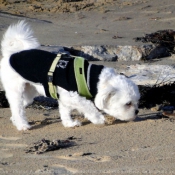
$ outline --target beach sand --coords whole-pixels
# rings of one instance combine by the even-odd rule
[[[11,115],[9,108],[0,108],[0,174],[14,174],[18,175],[39,174],[55,175],[68,174],[116,174],[166,174],[175,174],[175,121],[171,119],[159,116],[157,111],[153,111],[146,109],[141,109],[137,118],[131,122],[125,122],[115,121],[107,125],[97,126],[84,119],[75,111],[72,116],[82,121],[82,126],[74,128],[65,128],[61,123],[58,110],[43,110],[28,108],[26,112],[28,120],[33,127],[31,130],[20,132],[14,127],[9,119]],[[135,43],[132,38],[142,36],[146,33],[149,33],[165,29],[175,29],[175,4],[174,0],[152,0],[98,1],[84,1],[72,2],[48,0],[46,1],[10,1],[0,0],[0,38],[2,38],[4,32],[10,24],[18,21],[24,19],[31,25],[39,42],[43,45],[69,46],[84,45],[137,45],[143,43]],[[27,147],[36,142],[44,138],[50,140],[65,140],[73,136],[73,146],[41,154],[36,154],[26,153]],[[104,62],[100,61],[97,63],[116,68],[125,65],[135,64],[135,62]],[[162,60],[149,64],[172,64],[174,61],[170,58],[163,58]],[[139,64],[145,64],[141,60]]]

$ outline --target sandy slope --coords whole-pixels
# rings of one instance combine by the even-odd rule
[[[159,117],[156,113],[148,110],[141,110],[137,119],[133,122],[122,122],[116,121],[112,125],[96,126],[84,120],[78,115],[73,115],[83,120],[83,126],[76,128],[64,128],[61,124],[57,110],[46,111],[42,110],[27,109],[28,120],[33,124],[33,129],[25,132],[18,132],[9,119],[11,114],[9,109],[0,109],[0,174],[15,174],[19,175],[32,174],[50,174],[54,175],[67,174],[164,174],[175,174],[175,169],[174,165],[175,161],[175,124],[173,120]],[[174,0],[114,1],[110,1],[110,3],[99,3],[98,7],[94,0],[94,5],[85,9],[85,12],[81,9],[77,10],[73,9],[74,13],[63,13],[63,10],[53,12],[45,9],[47,5],[49,10],[57,1],[26,1],[14,1],[10,1],[1,1],[0,10],[12,14],[24,15],[33,27],[36,35],[41,43],[45,45],[84,45],[109,44],[114,45],[119,44],[127,45],[136,44],[131,38],[162,29],[175,28],[174,18],[175,8],[175,4]],[[52,140],[57,139],[66,139],[71,136],[74,136],[76,145],[72,147],[38,155],[32,154],[25,154],[25,150],[27,146],[43,138]],[[15,16],[3,13],[0,13],[0,38],[8,25],[24,17]],[[44,11],[38,11],[28,7],[35,7],[39,6],[38,4],[43,7]],[[117,68],[118,63],[108,64]],[[157,64],[166,64],[166,61],[162,62],[157,62]],[[123,37],[114,39],[114,36]],[[107,65],[107,63],[101,63]]]

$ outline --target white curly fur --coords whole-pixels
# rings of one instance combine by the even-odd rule
[[[103,124],[105,121],[105,119],[101,112],[98,109],[102,110],[108,114],[113,116],[118,119],[127,121],[135,119],[137,112],[138,108],[137,104],[140,97],[139,91],[137,86],[131,81],[124,76],[115,73],[114,69],[105,67],[102,71],[99,77],[98,88],[98,92],[95,98],[95,102],[90,101],[85,98],[80,96],[77,92],[67,91],[61,87],[57,87],[58,93],[60,95],[59,102],[59,108],[60,116],[62,120],[62,124],[66,127],[80,126],[82,124],[77,120],[73,120],[70,114],[73,109],[77,109],[81,113],[83,113],[86,118],[95,124]],[[1,47],[3,57],[1,61],[1,68],[0,73],[3,86],[6,92],[6,96],[9,102],[12,115],[11,120],[18,130],[26,130],[30,128],[30,126],[26,120],[25,109],[26,106],[33,102],[33,98],[40,94],[45,96],[45,92],[43,86],[29,81],[23,78],[18,73],[13,70],[9,63],[9,59],[12,54],[19,52],[23,50],[27,50],[36,48],[40,45],[36,38],[33,36],[33,32],[25,21],[21,21],[16,24],[10,26],[5,33],[3,39],[1,43]]]

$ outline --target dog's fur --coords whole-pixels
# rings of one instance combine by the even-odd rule
[[[116,73],[114,69],[110,68],[104,67],[99,77],[99,81],[97,87],[98,91],[93,102],[81,96],[76,92],[68,91],[60,87],[56,87],[59,95],[59,110],[62,122],[65,127],[70,127],[79,126],[82,124],[78,121],[72,119],[70,114],[73,109],[77,109],[79,112],[83,113],[86,118],[95,124],[102,124],[105,122],[105,118],[99,110],[102,110],[108,114],[118,119],[128,121],[135,119],[138,112],[138,101],[140,97],[139,91],[137,86],[131,81],[124,76]],[[34,97],[40,94],[41,95],[45,96],[45,92],[43,86],[29,81],[25,79],[14,70],[10,65],[9,60],[12,54],[25,50],[35,49],[40,46],[39,42],[37,40],[33,35],[33,32],[25,21],[19,21],[18,23],[10,26],[5,33],[1,44],[3,57],[1,61],[1,70],[0,74],[2,83],[5,90],[12,114],[11,120],[18,130],[26,130],[30,128],[30,126],[27,121],[24,108],[28,105],[32,103]]]

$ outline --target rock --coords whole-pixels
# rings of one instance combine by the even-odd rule
[[[162,47],[157,47],[153,45],[130,46],[108,46],[103,45],[99,46],[72,46],[74,47],[67,46],[69,47],[63,46],[41,46],[41,49],[56,53],[60,53],[58,52],[70,54],[76,56],[80,56],[90,61],[138,61],[144,59],[144,60],[148,60],[156,58],[160,58],[170,56],[170,55],[166,48]]]
[[[79,56],[85,57],[86,59],[90,60],[94,60],[109,61],[116,61],[118,59],[117,55],[113,52],[111,52],[111,47],[109,46],[110,47],[106,46],[82,46],[80,47],[81,51]]]
[[[68,51],[72,54],[86,58],[88,60],[92,60],[109,61],[118,61],[123,60],[127,61],[134,60],[141,60],[142,56],[142,54],[139,49],[135,46],[81,46],[77,47],[78,46],[69,48],[67,48],[67,52]]]
[[[92,60],[110,61],[114,61],[119,60],[117,61],[123,60],[127,61],[132,60],[140,60],[142,56],[140,52],[133,46],[98,46],[83,46],[79,49],[81,49],[80,56],[84,57],[89,60],[89,59]]]
[[[166,84],[172,83],[175,82],[175,68],[172,64],[172,66],[168,65],[149,65],[149,63],[141,65],[140,64],[132,65],[123,67],[118,69],[118,71],[126,75],[127,76],[138,85],[152,85],[159,84],[160,86]]]
[[[142,53],[141,53],[139,48],[135,46],[118,46],[115,50],[118,57],[118,61],[122,60],[123,61],[137,61],[142,59]]]
[[[161,58],[170,56],[170,54],[166,47],[161,46],[149,45],[143,45],[139,47],[142,53],[142,58],[146,60],[150,60],[156,58]]]
[[[60,53],[64,53],[71,54],[65,50],[63,46],[54,46],[50,45],[46,46],[45,45],[41,45],[39,49],[43,50],[57,54]]]

